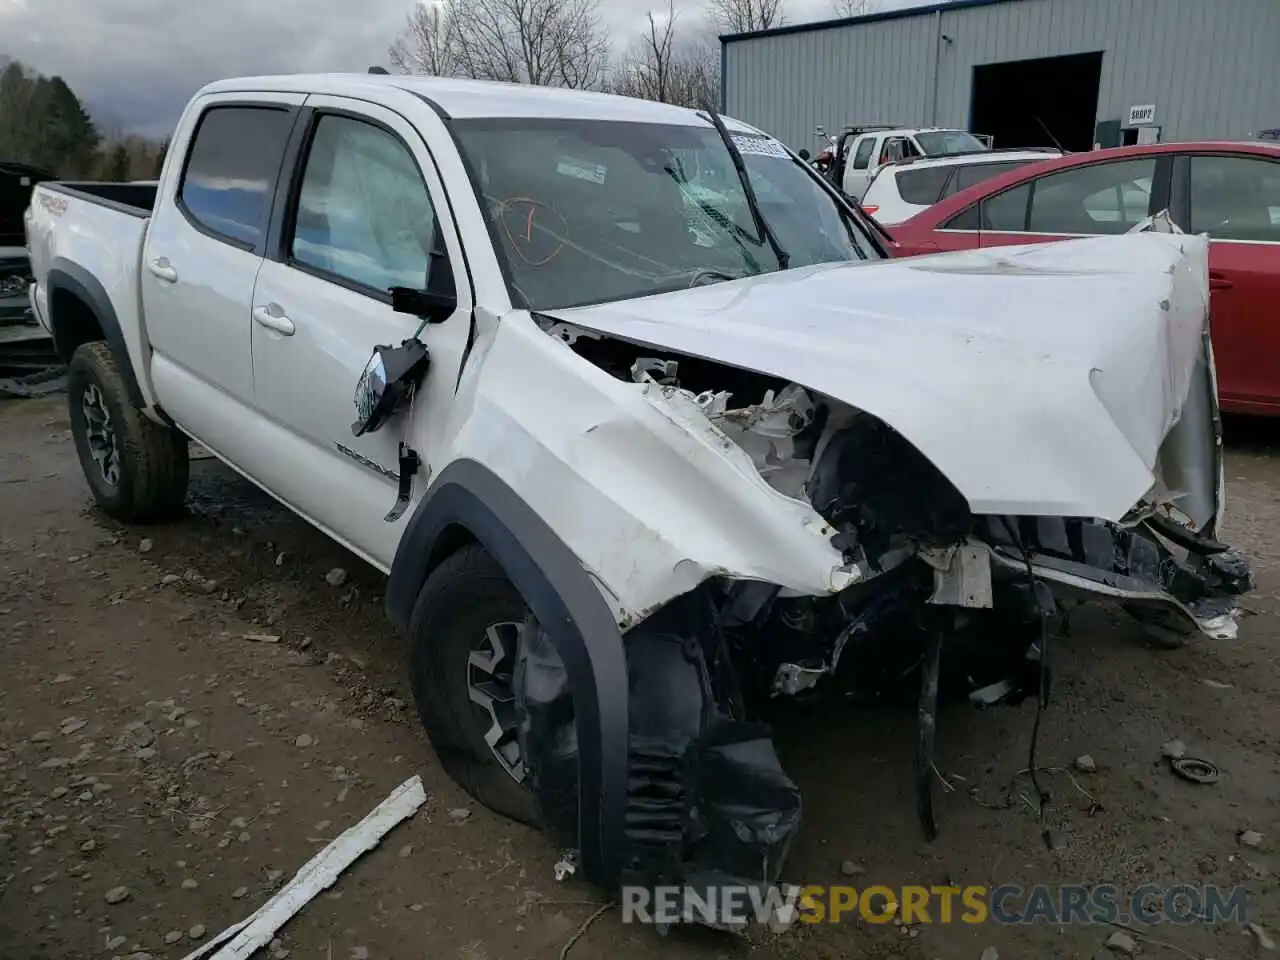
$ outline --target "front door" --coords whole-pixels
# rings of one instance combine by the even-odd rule
[[[1220,394],[1226,410],[1275,413],[1280,406],[1280,161],[1258,156],[1222,156],[1194,155],[1188,158],[1186,208],[1179,212],[1180,225],[1194,233],[1210,234],[1211,323]]]
[[[848,196],[860,201],[867,189],[874,171],[877,146],[881,138],[878,134],[860,136],[851,146],[849,156],[846,162],[843,191]]]
[[[382,522],[397,497],[398,445],[410,431],[416,445],[429,444],[451,403],[469,330],[470,302],[456,232],[426,146],[412,125],[391,110],[327,96],[309,97],[303,119],[308,131],[277,249],[264,263],[253,295],[253,358],[256,404],[282,429],[278,442],[288,447],[290,456],[275,456],[277,475],[260,478],[306,515],[324,519],[333,534],[380,566],[389,567],[405,521]],[[353,437],[354,391],[375,345],[396,346],[419,330],[419,318],[393,312],[387,291],[394,286],[420,289],[456,266],[459,309],[446,321],[425,326],[418,335],[430,352],[430,368],[411,408],[375,433]],[[430,464],[429,449],[417,451]]]

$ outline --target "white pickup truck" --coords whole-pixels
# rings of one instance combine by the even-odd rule
[[[799,792],[779,766],[764,719],[774,704],[796,697],[879,695],[900,675],[919,681],[928,715],[941,687],[988,701],[1038,685],[1060,596],[1108,597],[1164,638],[1233,636],[1237,597],[1251,586],[1249,566],[1214,538],[1222,497],[1204,238],[1156,232],[892,262],[863,217],[792,152],[759,131],[716,114],[589,93],[437,79],[349,75],[236,79],[203,88],[182,115],[158,185],[40,184],[27,216],[35,312],[70,365],[68,398],[76,446],[95,500],[111,515],[140,523],[176,514],[184,502],[189,437],[389,576],[386,609],[411,640],[412,682],[420,714],[447,770],[484,803],[540,824],[573,850],[590,879],[774,878],[800,818]]]

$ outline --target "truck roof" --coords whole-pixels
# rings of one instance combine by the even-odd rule
[[[425,99],[452,118],[463,119],[508,117],[610,120],[701,126],[708,122],[697,111],[678,106],[589,91],[511,83],[450,78],[364,74],[306,74],[234,78],[214,82],[201,89],[196,96],[218,93],[265,91],[357,96],[377,102],[385,98],[390,90],[405,91]],[[726,126],[738,132],[762,134],[760,130],[725,116]]]

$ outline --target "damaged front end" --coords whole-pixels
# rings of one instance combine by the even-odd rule
[[[620,834],[601,838],[624,885],[774,885],[800,822],[801,796],[775,754],[768,722],[795,705],[901,699],[917,702],[920,728],[915,770],[920,815],[927,837],[935,833],[929,786],[938,699],[964,697],[981,706],[1047,698],[1049,643],[1075,600],[1114,602],[1160,641],[1234,637],[1238,598],[1253,587],[1248,563],[1215,538],[1222,508],[1221,449],[1212,361],[1197,270],[1206,264],[1194,237],[1131,242],[1146,288],[1122,281],[1103,247],[1076,246],[1071,253],[936,258],[928,268],[896,265],[838,271],[769,279],[764,289],[728,284],[652,299],[653,315],[580,308],[537,319],[543,334],[611,376],[630,422],[612,412],[577,435],[598,446],[554,451],[581,479],[616,451],[607,445],[622,435],[635,445],[634,471],[717,478],[725,485],[697,503],[720,524],[718,536],[693,538],[678,522],[662,528],[645,483],[603,490],[606,506],[622,505],[651,541],[628,556],[602,535],[553,516],[619,616],[628,677],[625,808]],[[553,625],[529,621],[514,674],[523,765],[545,825],[559,844],[572,850],[581,840],[578,734],[571,687],[557,653]],[[971,330],[950,321],[933,334],[965,349],[949,367],[929,350],[928,331],[873,315],[875,341],[857,340],[855,320],[828,312],[841,337],[820,338],[822,317],[807,316],[789,342],[779,334],[795,321],[786,284],[831,288],[838,281],[865,305],[885,296],[902,308],[903,272],[914,287],[946,286],[954,311],[973,317]],[[1028,278],[1088,295],[1088,284],[1116,292],[1114,317],[1097,310],[1095,339],[1086,341],[1075,327],[1050,349],[1006,335],[1026,317],[991,317],[996,285],[1016,294]],[[728,524],[751,502],[788,523],[751,529],[754,542]],[[694,524],[690,492],[671,482],[671,514]],[[1126,379],[1129,355],[1159,360]],[[647,557],[680,558],[661,570],[643,566]],[[759,538],[778,530],[773,550]],[[840,302],[829,289],[816,302]],[[660,459],[670,446],[683,460]],[[734,315],[719,332],[720,311]]]
[[[848,411],[792,385],[748,408],[731,408],[724,394],[681,394],[678,407],[702,410],[728,441],[750,452],[762,475],[783,492],[804,496],[830,525],[852,582],[830,595],[805,595],[765,582],[713,577],[656,611],[623,635],[629,678],[630,725],[625,836],[614,852],[623,860],[622,882],[650,887],[672,883],[691,888],[775,884],[800,822],[801,794],[780,765],[768,724],[784,703],[918,701],[922,727],[917,767],[921,822],[930,840],[935,832],[931,803],[933,725],[939,699],[969,697],[976,705],[1015,704],[1046,689],[1044,638],[1062,614],[1061,601],[1092,593],[1115,600],[1153,631],[1231,636],[1237,598],[1253,586],[1248,563],[1224,547],[1154,513],[1131,525],[1072,518],[975,516],[953,486],[908,442],[876,418]],[[525,632],[516,679],[524,763],[545,824],[559,843],[570,848],[577,839],[577,757],[571,692],[546,630],[533,622]],[[651,370],[678,377],[676,361],[640,358],[636,377],[651,384]]]

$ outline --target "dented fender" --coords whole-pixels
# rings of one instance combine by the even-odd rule
[[[627,628],[711,576],[764,581],[808,595],[837,593],[860,576],[829,541],[835,532],[810,504],[781,494],[761,478],[748,455],[678,392],[653,383],[624,382],[587,363],[560,340],[545,334],[527,313],[516,313],[498,323],[450,442],[454,457],[484,463],[538,515],[576,557],[601,590],[620,625]]]

